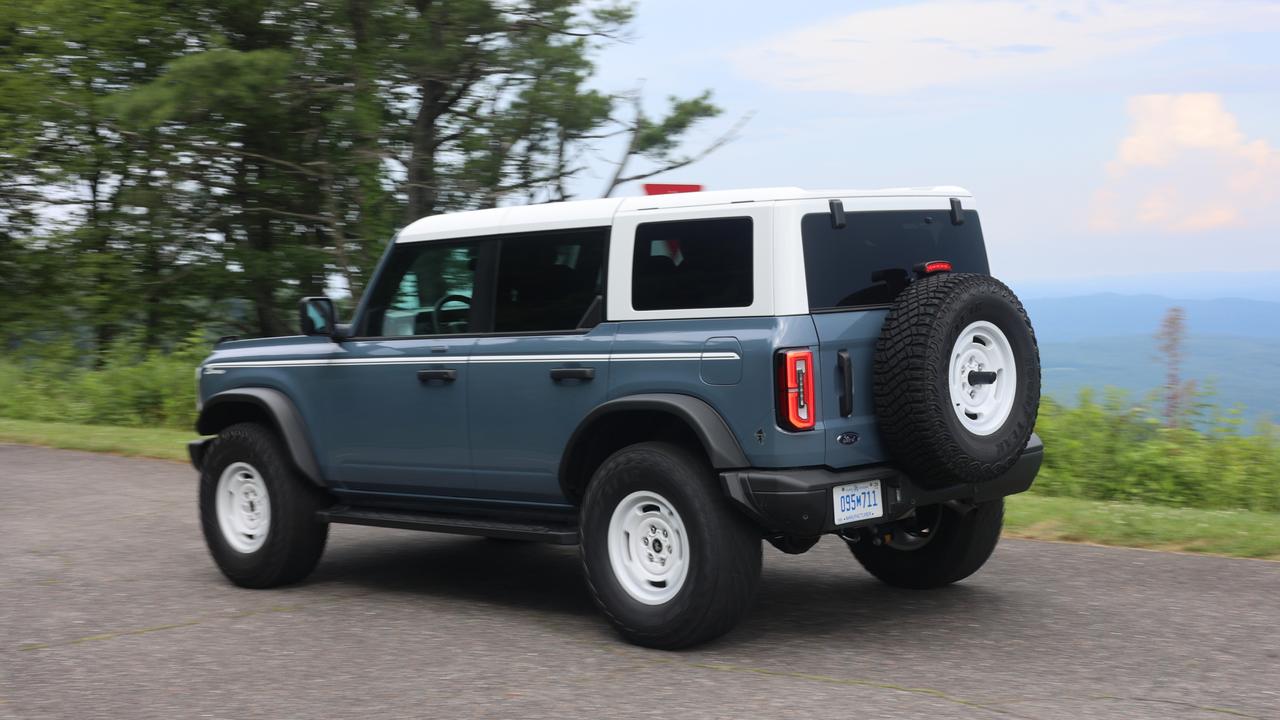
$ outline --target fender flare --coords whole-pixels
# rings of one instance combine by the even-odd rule
[[[702,445],[713,468],[720,470],[749,467],[750,463],[737,439],[719,412],[706,402],[694,396],[670,393],[653,393],[628,396],[607,401],[595,407],[579,424],[570,437],[561,456],[559,474],[562,484],[572,471],[571,462],[579,449],[579,445],[595,423],[606,416],[621,412],[637,410],[666,412],[682,420],[693,430]]]
[[[196,431],[202,435],[214,435],[226,427],[238,421],[234,412],[226,413],[227,406],[233,404],[247,404],[255,406],[265,412],[284,441],[293,463],[300,472],[316,485],[321,486],[325,485],[301,415],[290,398],[281,391],[264,387],[246,387],[219,392],[209,397],[204,403],[195,426]]]

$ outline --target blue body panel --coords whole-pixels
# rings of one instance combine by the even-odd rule
[[[825,431],[825,465],[837,469],[886,461],[887,457],[880,443],[872,396],[874,347],[888,311],[881,309],[855,311],[818,313],[811,316],[819,337],[820,351],[816,362],[818,369],[816,392],[819,399],[818,416]],[[837,354],[841,349],[849,352],[853,374],[853,393],[852,414],[848,417],[841,417],[839,402],[843,381],[839,373]],[[848,445],[840,443],[837,438],[848,432],[856,433],[856,441]]]
[[[585,333],[526,336],[487,336],[476,340],[469,372],[469,422],[471,441],[471,486],[476,497],[540,503],[565,503],[558,476],[561,454],[578,423],[596,406],[605,401],[611,374],[609,355],[618,325],[605,323]],[[552,380],[551,371],[558,368],[591,368],[595,376],[589,380]]]
[[[339,485],[347,490],[444,494],[467,494],[470,453],[467,392],[471,380],[469,367],[465,362],[475,342],[473,338],[426,338],[420,339],[358,340],[343,342],[333,358],[345,363],[323,368],[298,368],[295,372],[318,374],[312,391],[324,397],[327,412],[317,421],[322,469]],[[457,379],[452,382],[418,380],[417,372],[428,369],[453,369]],[[349,364],[363,360],[378,361],[378,364]],[[396,358],[407,362],[381,362],[387,358]]]
[[[644,393],[675,393],[699,397],[720,413],[734,434],[749,461],[756,467],[771,468],[822,464],[824,456],[821,428],[805,433],[783,432],[776,423],[774,385],[774,352],[781,347],[816,347],[818,339],[809,315],[777,317],[639,321],[620,324],[614,344],[615,358],[632,353],[684,353],[695,357],[691,359],[612,363],[609,399]],[[722,352],[731,338],[741,347],[740,360],[702,360],[698,357],[706,347],[709,352]],[[741,380],[732,384],[711,384],[703,378],[709,373],[719,382],[738,374]],[[726,363],[725,370],[705,371],[703,365]],[[709,339],[718,339],[708,347]]]
[[[872,356],[884,309],[796,316],[606,322],[587,332],[529,335],[348,340],[337,344],[325,338],[297,337],[223,343],[208,360],[201,382],[201,397],[235,387],[256,386],[278,389],[292,399],[301,414],[326,483],[344,495],[449,499],[518,505],[567,506],[558,478],[561,456],[571,434],[593,408],[608,400],[646,393],[675,393],[703,399],[724,418],[751,465],[758,468],[829,467],[837,469],[883,462],[871,398]],[[782,430],[776,421],[775,354],[779,348],[813,348],[819,421],[813,431],[796,433]],[[849,350],[854,370],[853,414],[840,416],[837,351]],[[551,370],[564,367],[592,368],[592,379],[552,380]],[[456,380],[421,382],[416,374],[423,369],[454,369]],[[853,444],[836,440],[842,433],[857,433]]]

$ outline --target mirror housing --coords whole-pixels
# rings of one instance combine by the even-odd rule
[[[336,330],[335,308],[333,302],[330,298],[322,296],[303,297],[299,304],[299,320],[300,330],[303,335],[333,337]]]

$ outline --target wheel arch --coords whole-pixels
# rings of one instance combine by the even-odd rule
[[[721,415],[705,401],[689,395],[656,393],[629,396],[608,401],[594,408],[579,424],[566,444],[559,467],[560,486],[566,497],[575,502],[579,500],[596,467],[615,451],[633,443],[657,439],[673,441],[703,452],[711,466],[718,470],[748,467],[749,463],[738,441]]]
[[[273,427],[284,442],[295,467],[313,483],[322,488],[325,484],[302,417],[291,399],[278,389],[261,387],[246,387],[221,392],[213,395],[205,401],[195,426],[196,431],[202,435],[215,435],[227,427],[240,422],[257,421]]]

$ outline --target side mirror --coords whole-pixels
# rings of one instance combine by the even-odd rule
[[[330,298],[321,296],[304,297],[299,303],[299,318],[301,334],[312,336],[324,336],[333,337],[336,327],[334,303]]]

